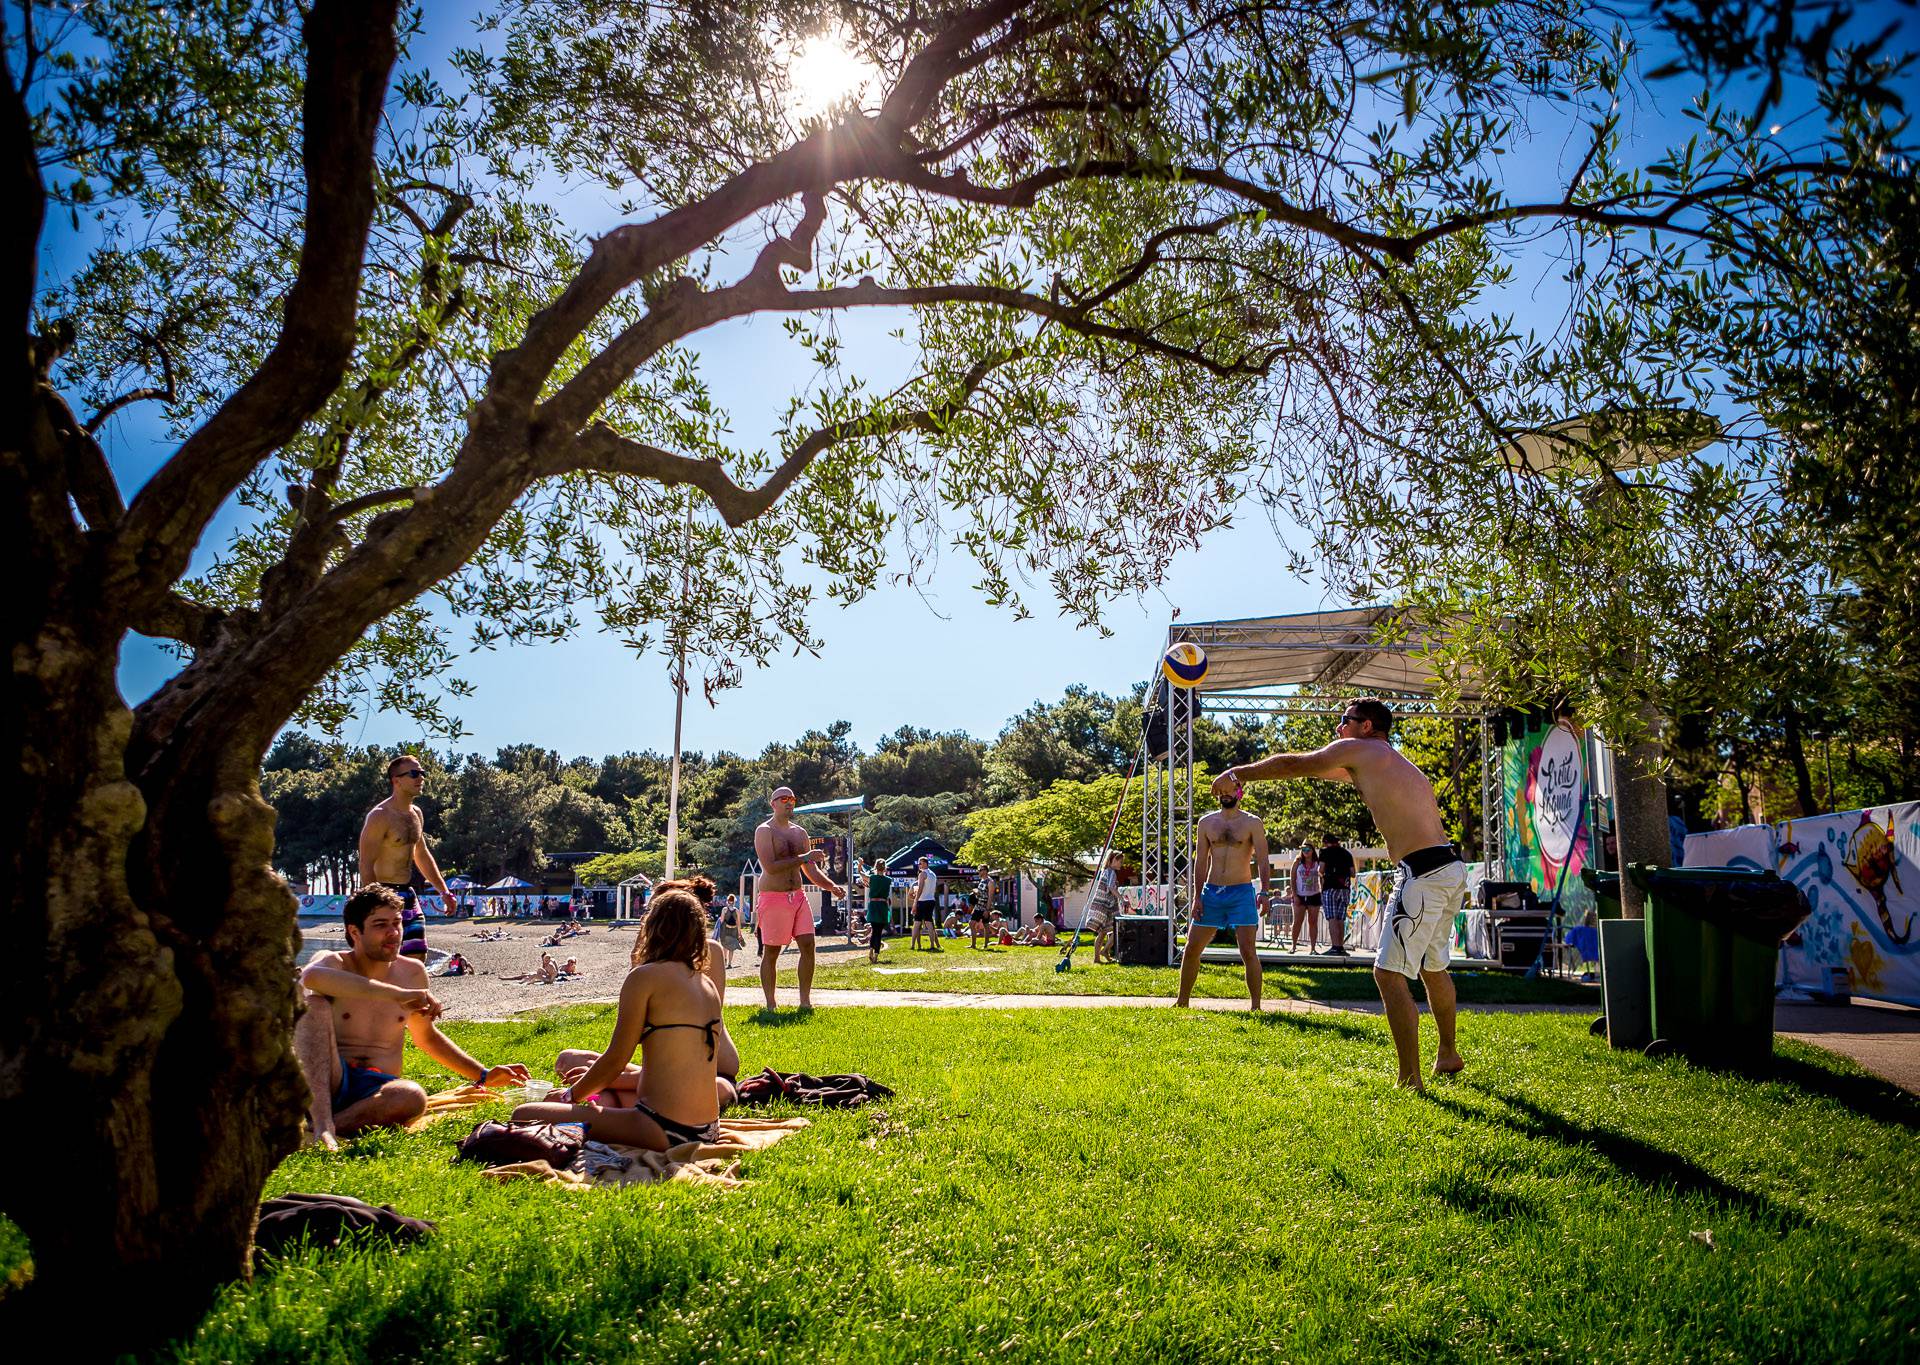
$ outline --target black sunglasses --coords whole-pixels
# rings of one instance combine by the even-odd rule
[[[419,768],[408,770],[402,770],[394,775],[398,777],[411,778],[420,778],[424,777],[424,770]]]

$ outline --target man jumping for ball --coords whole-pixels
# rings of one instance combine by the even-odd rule
[[[1352,783],[1359,791],[1399,868],[1385,910],[1374,971],[1397,1052],[1400,1085],[1422,1089],[1417,1010],[1408,984],[1417,974],[1424,983],[1439,1037],[1434,1075],[1464,1070],[1465,1063],[1455,1044],[1456,994],[1448,972],[1450,934],[1456,911],[1465,899],[1466,869],[1446,834],[1430,781],[1390,744],[1392,714],[1380,699],[1368,697],[1348,702],[1331,744],[1309,754],[1275,754],[1254,763],[1226,769],[1212,784],[1216,796],[1235,793],[1248,781],[1306,778]]]

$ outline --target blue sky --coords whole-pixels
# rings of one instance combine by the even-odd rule
[[[1201,549],[1168,564],[1163,590],[1147,599],[1113,604],[1106,640],[1054,618],[1043,587],[1029,596],[1036,617],[1022,621],[978,599],[964,557],[954,555],[920,590],[885,585],[849,609],[822,602],[811,618],[823,655],[776,658],[709,708],[696,690],[687,703],[686,748],[754,752],[765,744],[845,718],[864,747],[905,723],[990,737],[1017,711],[1076,682],[1117,693],[1149,675],[1174,609],[1191,621],[1347,606],[1285,572],[1283,553],[1263,508],[1247,505]],[[458,656],[453,670],[477,684],[477,695],[457,706],[468,731],[457,747],[485,753],[512,742],[535,742],[569,755],[670,748],[674,710],[663,659],[638,658],[593,627],[567,643]],[[786,387],[766,383],[787,357],[776,323],[747,321],[719,328],[701,339],[702,368],[744,442],[770,430]],[[134,414],[109,434],[108,452],[124,485],[137,486],[165,454],[151,417]],[[176,663],[159,645],[133,636],[124,651],[120,681],[130,701],[142,699],[170,675]],[[1527,321],[1551,328],[1558,270],[1545,256],[1522,263],[1513,291]],[[893,362],[884,333],[895,320],[879,317],[848,323],[850,367],[885,374]],[[1657,91],[1661,106],[1640,109],[1627,127],[1650,142],[1673,128],[1691,83],[1674,82]],[[372,713],[347,728],[350,742],[386,744],[416,737],[410,721]],[[466,37],[464,22],[448,7],[433,7],[423,59]],[[1568,150],[1563,131],[1542,136],[1516,162],[1558,163]],[[201,568],[233,525],[229,514],[210,531],[194,567]],[[51,268],[74,243],[49,243]],[[579,204],[590,217],[609,211]]]

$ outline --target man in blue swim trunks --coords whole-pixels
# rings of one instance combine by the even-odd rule
[[[340,1139],[368,1128],[406,1124],[426,1110],[425,1088],[401,1077],[404,1041],[410,1035],[419,1052],[469,1083],[499,1088],[526,1084],[530,1074],[525,1064],[488,1065],[474,1059],[437,1027],[442,1005],[430,992],[424,966],[402,955],[401,898],[389,887],[378,885],[354,892],[342,911],[349,949],[317,954],[300,974],[306,1008],[294,1027],[294,1048],[310,1086],[311,1141],[333,1150]]]
[[[1237,787],[1218,795],[1220,809],[1204,817],[1198,825],[1194,876],[1201,885],[1199,909],[1189,931],[1182,963],[1177,1006],[1186,1007],[1201,964],[1201,954],[1219,930],[1234,934],[1243,963],[1252,1012],[1261,1008],[1262,971],[1257,952],[1259,905],[1271,895],[1271,869],[1267,837],[1263,822],[1240,808],[1241,792]],[[1256,896],[1251,880],[1257,864],[1261,893]]]

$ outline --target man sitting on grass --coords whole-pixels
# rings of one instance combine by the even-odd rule
[[[468,1082],[493,1087],[525,1085],[531,1073],[521,1064],[484,1065],[467,1054],[436,1026],[443,1006],[427,989],[427,971],[419,961],[402,957],[402,897],[382,884],[360,889],[347,899],[343,914],[349,949],[318,954],[300,974],[307,1008],[294,1027],[294,1047],[310,1088],[311,1141],[335,1151],[339,1138],[373,1127],[404,1125],[425,1111],[426,1093],[419,1084],[401,1078],[404,1037],[410,1034],[418,1050]]]
[[[1043,915],[1036,917],[1034,924],[1024,931],[1019,941],[1031,945],[1051,947],[1056,946],[1057,936],[1053,923]]]

